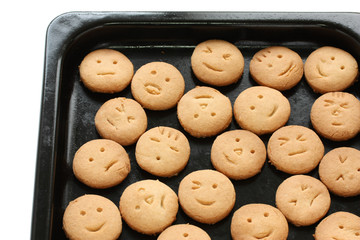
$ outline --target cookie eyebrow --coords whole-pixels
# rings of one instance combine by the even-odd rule
[[[306,139],[301,137],[303,136],[303,134],[299,134],[301,135],[298,135],[296,139],[300,141],[306,141]]]
[[[280,147],[281,146],[285,144],[289,141],[289,138],[283,137],[278,138],[279,141],[283,141],[284,142],[280,143]]]
[[[156,142],[160,142],[160,140],[158,138],[152,137],[149,139]]]
[[[310,204],[311,207],[314,201],[320,194],[319,192],[311,201]]]
[[[127,120],[128,122],[129,123],[134,120],[135,120],[135,117],[131,116],[128,116]]]
[[[324,106],[329,106],[334,104],[334,101],[332,100],[326,99],[324,100],[325,104]]]
[[[341,107],[345,109],[348,109],[349,107],[349,103],[347,102],[343,103],[341,103],[340,106]]]
[[[339,159],[341,163],[343,163],[347,160],[347,156],[344,157],[344,158],[340,155],[339,154]]]
[[[297,200],[296,199],[294,200],[290,200],[289,203],[293,203],[295,207],[297,204]]]
[[[174,147],[175,146],[170,146],[170,149],[176,152],[179,152],[178,148]]]
[[[125,110],[124,104],[121,104],[120,107],[116,107],[115,109],[119,112],[121,113],[126,111]]]
[[[210,53],[212,53],[212,49],[208,46],[205,47],[208,49],[204,50],[203,51],[203,52]]]
[[[210,95],[198,95],[200,96],[196,96],[193,98],[198,99],[213,99],[214,97]]]
[[[191,188],[194,189],[194,190],[200,188],[201,184],[199,181],[195,181],[195,180],[191,182],[196,185]]]

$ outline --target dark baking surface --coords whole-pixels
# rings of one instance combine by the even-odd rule
[[[99,138],[94,125],[94,117],[97,110],[106,100],[120,96],[131,97],[130,87],[117,94],[101,94],[91,92],[85,88],[79,80],[78,66],[86,53],[99,48],[111,48],[121,51],[133,62],[135,71],[144,64],[153,61],[165,61],[177,67],[183,75],[186,82],[185,93],[197,85],[205,85],[197,80],[192,73],[190,65],[190,57],[195,46],[202,41],[210,39],[223,39],[234,43],[243,53],[245,60],[244,74],[238,83],[217,89],[229,97],[232,103],[241,91],[256,84],[249,75],[249,62],[253,55],[259,50],[268,46],[281,45],[293,49],[305,60],[312,51],[321,46],[329,45],[341,48],[349,52],[360,62],[360,15],[356,13],[266,13],[162,12],[74,12],[61,15],[50,24],[47,32],[42,103],[35,185],[31,239],[36,240],[47,239],[58,240],[66,238],[62,228],[62,217],[67,204],[72,200],[84,194],[97,194],[110,198],[117,206],[122,192],[129,184],[142,179],[157,179],[137,166],[134,155],[135,144],[126,148],[131,160],[131,173],[119,186],[103,190],[92,189],[77,181],[72,172],[72,158],[77,149],[87,141]],[[266,162],[260,174],[247,180],[233,182],[237,195],[235,207],[228,217],[214,225],[200,224],[187,217],[180,208],[175,223],[191,223],[203,228],[213,240],[230,239],[230,223],[233,212],[243,205],[250,203],[263,203],[275,206],[275,194],[277,187],[288,175],[280,172]],[[191,155],[188,165],[178,176],[170,178],[159,178],[176,192],[181,179],[190,172],[200,169],[212,169],[210,158],[210,149],[214,138],[197,139],[184,132],[176,118],[176,107],[170,110],[158,112],[146,110],[148,117],[148,129],[159,125],[174,127],[185,133],[191,145]],[[298,124],[311,128],[309,115],[312,103],[319,96],[311,91],[304,78],[296,87],[282,93],[289,99],[292,109],[288,125]],[[344,198],[331,195],[332,201],[328,214],[338,211],[348,211],[360,216],[360,197]],[[311,240],[316,224],[308,227],[296,227],[289,224],[289,240]],[[322,139],[326,147],[326,152],[335,147],[350,146],[360,149],[360,136],[349,141],[337,143]],[[123,223],[123,231],[119,239],[156,239],[156,236],[148,236],[137,233]],[[359,82],[352,87],[345,90],[359,97]],[[234,119],[227,130],[239,128]],[[308,174],[318,178],[317,168]],[[261,137],[266,145],[269,134]]]

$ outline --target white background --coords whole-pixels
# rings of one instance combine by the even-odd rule
[[[0,191],[1,225],[1,239],[30,239],[34,181],[37,147],[37,143],[43,72],[44,46],[47,27],[51,20],[60,14],[71,11],[213,11],[248,11],[333,12],[360,12],[360,3],[356,0],[329,1],[303,0],[292,1],[286,0],[277,1],[273,0],[237,0],[233,1],[227,0],[216,1],[178,0],[116,0],[84,1],[80,0],[40,1],[12,1],[1,2],[0,27],[0,45],[1,49],[0,58],[0,84],[1,88],[0,97],[1,110],[0,125],[1,130],[0,179],[1,187]]]

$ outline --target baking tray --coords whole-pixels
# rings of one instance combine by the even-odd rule
[[[234,43],[243,53],[245,60],[244,74],[238,83],[218,89],[230,98],[232,104],[241,91],[256,84],[249,75],[249,63],[252,56],[260,49],[274,45],[280,45],[288,47],[299,53],[304,61],[313,50],[324,45],[329,45],[341,48],[349,52],[360,62],[360,15],[356,13],[322,13],[224,12],[71,12],[60,15],[51,22],[47,30],[43,87],[34,198],[31,240],[62,240],[66,238],[62,228],[62,217],[67,204],[72,200],[84,194],[99,194],[110,199],[117,205],[122,192],[129,184],[142,179],[157,179],[139,168],[136,163],[134,153],[135,145],[126,148],[131,160],[131,173],[120,185],[109,189],[97,190],[88,187],[76,180],[72,171],[72,160],[75,152],[81,145],[90,140],[100,138],[94,126],[94,117],[97,110],[106,100],[120,96],[131,97],[130,87],[117,94],[103,94],[91,92],[84,87],[79,78],[78,67],[83,57],[91,51],[100,48],[111,48],[123,52],[133,62],[135,71],[144,64],[153,61],[164,61],[172,64],[180,70],[186,82],[185,93],[197,85],[205,85],[196,79],[191,70],[190,57],[195,46],[202,41],[210,39],[223,39]],[[288,175],[277,170],[267,162],[260,174],[247,180],[233,181],[237,195],[235,207],[228,217],[213,225],[200,224],[187,217],[180,207],[175,223],[191,223],[203,228],[213,240],[224,239],[231,239],[230,224],[233,212],[243,205],[250,203],[263,203],[275,206],[275,194],[277,187]],[[157,178],[177,192],[178,185],[182,178],[194,170],[213,168],[210,161],[210,150],[214,137],[197,139],[184,132],[176,118],[176,107],[167,111],[154,112],[146,110],[148,117],[148,129],[160,125],[173,127],[182,130],[188,138],[191,145],[191,155],[188,165],[179,175],[171,178]],[[309,115],[312,103],[319,96],[312,91],[303,78],[297,86],[290,90],[283,92],[290,102],[292,110],[288,125],[296,124],[311,127]],[[328,214],[341,210],[360,215],[360,197],[343,198],[331,195],[332,201]],[[289,240],[302,240],[313,239],[315,225],[307,227],[296,227],[289,224]],[[336,143],[323,139],[327,151],[335,147],[348,146],[360,149],[360,136],[349,141]],[[156,239],[156,236],[148,236],[137,233],[123,223],[123,231],[119,239]],[[346,90],[359,97],[359,83]],[[227,130],[240,128],[234,120]],[[318,173],[316,169],[308,174],[318,178]],[[266,135],[261,138],[266,143],[270,135]]]

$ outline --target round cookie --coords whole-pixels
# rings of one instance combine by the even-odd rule
[[[84,195],[70,202],[66,208],[63,217],[63,228],[67,237],[71,240],[95,240],[99,239],[106,240],[113,240],[118,239],[122,231],[122,222],[119,210],[113,202],[103,196],[88,194],[90,195]]]
[[[188,224],[176,224],[178,225],[173,225],[164,230],[158,237],[157,240],[185,240],[183,239],[190,240],[211,240],[210,236],[203,230],[200,228],[194,225]]]
[[[259,51],[255,54],[250,62],[250,73],[253,79],[259,84],[265,86],[271,87],[281,91],[283,90],[287,90],[295,86],[301,79],[303,75],[303,63],[301,57],[297,53],[290,49],[285,47],[279,46],[271,46],[273,47],[268,47]]]
[[[258,135],[271,133],[285,125],[289,118],[291,110],[289,101],[280,91],[264,86],[254,86],[256,87],[251,87],[241,92],[236,99],[234,105],[234,115],[237,122],[241,128],[251,131]]]
[[[102,138],[110,139],[117,142],[123,146],[127,146],[132,144],[136,142],[140,136],[144,133],[147,127],[147,117],[145,112],[141,105],[134,100],[126,98],[121,97],[117,98],[114,98],[107,101],[100,107],[95,116],[95,125],[98,132]]]
[[[96,92],[107,93],[111,93],[120,92],[129,85],[133,76],[134,71],[132,62],[123,54],[115,50],[109,49],[98,49],[87,54],[79,66],[80,78],[86,87],[92,91]]]
[[[132,229],[141,233],[150,235],[162,232],[166,228],[172,224],[176,218],[178,210],[178,199],[176,193],[169,187],[163,183],[157,180],[142,180],[132,184],[125,189],[120,199],[119,205],[121,214],[124,220]]]
[[[232,218],[231,225],[231,235],[233,240],[255,239],[278,240],[286,240],[288,235],[289,230],[288,223],[286,219],[282,213],[276,208],[270,205],[264,204],[247,204],[236,210]]]
[[[144,65],[137,70],[131,82],[131,91],[134,98],[145,108],[152,110],[166,110],[175,106],[180,99],[184,92],[185,84],[183,77],[179,70],[169,63],[161,62],[152,62]]]
[[[279,170],[291,174],[304,174],[309,172],[314,169],[318,165],[324,154],[324,146],[321,140],[314,131],[306,127],[295,125],[284,126],[273,133],[268,142],[267,150],[269,162]]]
[[[119,144],[111,140],[103,139],[95,139],[97,140],[92,140],[82,145],[75,154],[73,160],[73,171],[77,179],[83,183],[91,187],[100,189],[112,187],[122,182],[126,178],[130,171],[130,160],[128,155],[124,148]]]
[[[319,180],[313,177],[305,175],[294,175],[283,181],[279,186],[276,192],[276,205],[281,212],[283,213],[287,220],[296,226],[307,226],[315,223],[325,216],[329,209],[331,201],[329,192],[324,184]]]
[[[214,88],[208,87],[195,87],[186,93],[180,100],[177,107],[177,115],[180,123],[184,129],[186,131],[194,137],[207,137],[216,135],[226,129],[232,121],[232,107],[229,98],[224,95]]]
[[[343,91],[354,83],[357,77],[358,73],[358,65],[355,59],[352,55],[345,51],[341,49],[333,47],[328,46],[324,46],[313,51],[308,57],[304,65],[304,71],[305,77],[308,83],[312,89],[316,92],[322,93],[339,91]]]
[[[315,240],[333,240],[337,239],[346,240],[360,240],[360,217],[354,214],[348,212],[344,212],[340,211],[341,212],[336,212],[330,215],[325,218],[317,225],[314,236]]]
[[[211,152],[211,162],[215,169],[221,172],[231,179],[237,180],[250,178],[260,172],[266,159],[266,149],[264,144],[260,138],[255,134],[246,130],[231,130],[223,133],[216,138],[212,145]]]
[[[310,116],[312,125],[316,132],[322,136],[328,139],[335,141],[344,141],[352,138],[356,136],[360,129],[360,101],[353,95],[349,93],[345,92],[330,92],[323,95],[316,99],[312,106]]]
[[[337,195],[345,197],[355,196],[360,194],[360,151],[354,148],[348,147],[339,147],[341,148],[336,148],[330,151],[324,156],[319,165],[319,175],[321,180],[327,187],[331,192]]]
[[[191,57],[191,64],[193,72],[198,79],[203,82],[211,85],[218,86],[224,86],[232,84],[238,81],[242,75],[244,68],[244,60],[243,56],[241,52],[236,46],[229,42],[222,40],[215,39],[211,40],[208,40],[201,43],[196,46]]]
[[[163,126],[153,128],[145,132],[139,139],[136,145],[135,154],[137,162],[142,169],[154,175],[162,177],[170,177],[175,175],[184,169],[189,159],[190,153],[190,146],[186,137],[183,133],[176,129],[168,127],[161,127]]]
[[[223,174],[214,170],[198,170],[189,174],[183,178],[179,185],[178,194],[181,207],[186,214],[193,219],[201,223],[212,224],[216,223],[225,218],[230,213],[234,206],[235,202],[235,195],[236,195],[234,187],[231,181]]]

